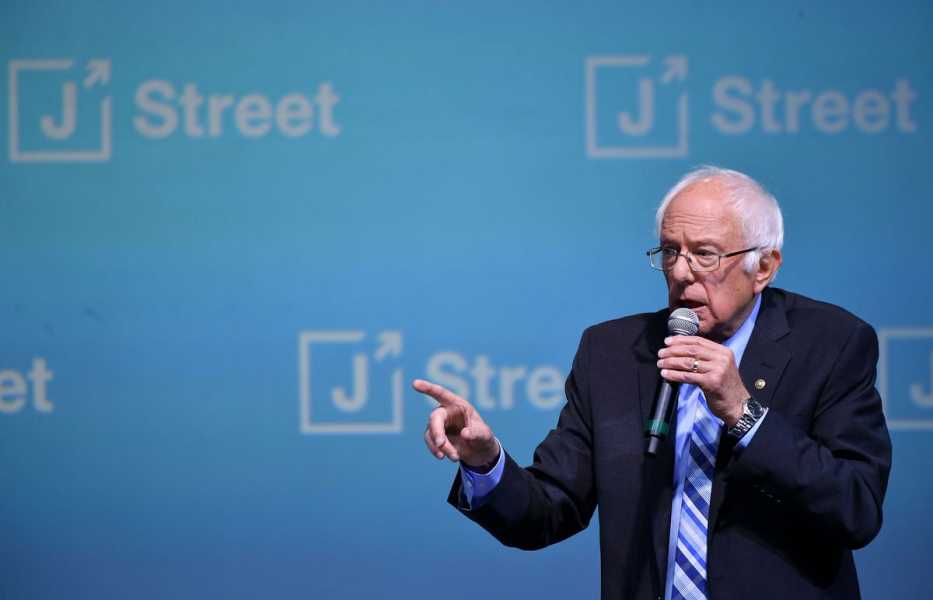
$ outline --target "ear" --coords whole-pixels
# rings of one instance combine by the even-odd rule
[[[756,294],[760,293],[775,277],[782,262],[782,255],[780,250],[773,249],[761,255],[758,262],[757,269],[754,274],[754,288]]]

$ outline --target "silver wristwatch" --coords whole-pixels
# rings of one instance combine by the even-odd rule
[[[742,438],[755,424],[764,415],[764,408],[755,399],[750,397],[746,400],[744,405],[743,414],[734,426],[727,430],[727,434],[731,437],[737,440]]]

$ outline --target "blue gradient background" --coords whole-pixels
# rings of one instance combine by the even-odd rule
[[[443,503],[455,469],[428,456],[420,439],[429,404],[406,389],[401,434],[305,435],[300,434],[297,338],[305,330],[365,330],[370,353],[381,330],[402,331],[404,349],[380,369],[402,368],[407,379],[425,374],[428,359],[443,349],[496,364],[568,368],[581,331],[589,324],[664,304],[664,281],[647,267],[643,251],[653,244],[653,210],[666,189],[689,168],[709,162],[740,169],[760,179],[782,201],[786,222],[785,264],[777,285],[845,306],[880,329],[933,327],[929,232],[933,211],[931,76],[933,9],[928,2],[720,3],[391,2],[105,3],[5,2],[0,9],[0,59],[74,58],[78,68],[58,78],[32,74],[21,82],[24,143],[42,145],[38,116],[59,111],[58,85],[93,57],[112,60],[112,80],[104,87],[79,91],[79,102],[113,96],[113,157],[100,163],[0,163],[0,368],[27,372],[34,357],[44,357],[54,376],[47,389],[55,411],[0,414],[0,598],[476,598],[478,576],[494,598],[594,598],[599,590],[597,526],[545,552],[507,550]],[[689,155],[672,159],[591,159],[585,151],[585,58],[614,54],[686,55],[691,130]],[[328,80],[341,99],[333,111],[342,132],[328,139],[315,128],[305,137],[242,138],[227,117],[223,137],[146,139],[133,128],[135,89],[150,78],[197,85],[201,93],[313,94]],[[820,134],[804,117],[800,133],[723,135],[712,125],[714,81],[731,74],[792,89],[890,92],[897,79],[908,79],[918,98],[910,105],[917,132]],[[933,596],[929,573],[932,432],[898,428],[885,525],[877,541],[856,554],[865,598]],[[906,390],[913,381],[929,385],[930,338],[892,342],[887,404],[913,419],[933,419],[933,409],[912,405]],[[538,410],[519,392],[514,407],[483,412],[512,454],[524,461],[557,418],[557,410]],[[349,348],[323,357],[312,369],[319,389],[350,384]],[[373,371],[371,419],[387,414],[383,371]],[[62,146],[94,144],[94,112],[83,109],[76,137]],[[624,82],[598,98],[603,107],[629,92]],[[0,82],[0,111],[9,114],[9,78]],[[0,138],[9,138],[9,121],[2,118]]]

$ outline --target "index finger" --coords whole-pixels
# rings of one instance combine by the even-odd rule
[[[412,387],[417,391],[430,396],[443,406],[448,406],[457,404],[466,403],[463,399],[452,392],[441,386],[425,380],[417,379],[412,382]]]
[[[719,346],[720,344],[699,336],[688,336],[677,335],[671,336],[665,339],[665,345],[670,346],[684,345],[687,346],[703,346],[707,347],[712,346]]]

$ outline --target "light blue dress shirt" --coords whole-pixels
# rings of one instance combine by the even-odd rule
[[[679,530],[683,488],[687,467],[687,457],[689,453],[689,441],[698,408],[705,411],[721,425],[723,421],[712,415],[699,388],[694,385],[682,385],[679,391],[677,411],[677,425],[675,441],[674,490],[673,494],[669,540],[668,565],[665,587],[665,598],[671,598],[674,557]],[[504,454],[500,446],[499,458],[495,466],[487,473],[474,472],[461,465],[460,470],[463,497],[470,508],[477,508],[500,481],[504,470]],[[723,344],[733,352],[737,367],[740,363],[753,330],[760,308],[761,298],[758,294],[752,311],[737,331]],[[767,407],[764,416],[736,443],[736,451],[746,447],[751,441],[767,414]]]
[[[721,426],[723,421],[710,412],[701,390],[696,385],[681,385],[679,392],[677,411],[677,422],[675,446],[674,487],[672,499],[671,522],[669,539],[667,569],[665,587],[665,598],[671,598],[672,585],[674,573],[674,560],[679,532],[683,495],[683,489],[688,465],[689,443],[698,410],[703,410]],[[733,352],[737,367],[740,363],[753,330],[760,307],[761,298],[759,294],[752,311],[737,331],[723,344]],[[748,445],[763,421],[764,415],[737,443],[735,448],[736,452]]]

